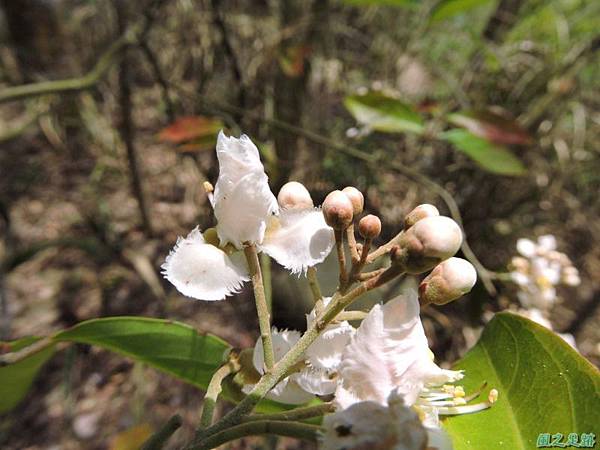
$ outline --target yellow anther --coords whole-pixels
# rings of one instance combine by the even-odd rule
[[[489,403],[494,403],[497,401],[498,397],[499,394],[497,389],[493,389],[489,391],[488,399]]]
[[[466,405],[467,403],[465,399],[461,397],[457,398],[456,397],[453,401],[454,404],[458,406],[462,405]]]

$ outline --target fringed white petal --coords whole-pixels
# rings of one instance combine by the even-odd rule
[[[247,270],[244,262],[238,258],[230,257],[222,250],[210,244],[205,243],[202,234],[197,227],[184,238],[178,238],[177,243],[162,266],[164,276],[184,295],[197,299],[211,301],[220,300],[239,291],[244,283],[249,280]]]
[[[323,369],[316,369],[312,367],[307,367],[299,373],[294,375],[294,379],[302,389],[316,395],[326,395],[333,394],[336,390],[338,383],[337,373],[329,373]]]
[[[321,263],[328,255],[334,246],[334,236],[333,229],[326,224],[321,210],[317,208],[307,209],[287,209],[281,210],[279,216],[270,221],[260,250],[266,253],[287,269],[293,273],[298,274],[306,271],[308,267]]]
[[[230,243],[240,249],[244,242],[261,243],[264,235],[268,219],[279,211],[277,201],[269,187],[268,181],[256,147],[247,136],[243,135],[241,138],[227,137],[221,132],[217,142],[217,155],[220,167],[219,176],[213,193],[213,204],[215,216],[218,220],[217,231],[222,244]]]
[[[295,374],[282,380],[267,394],[267,398],[283,403],[290,404],[303,404],[314,398],[314,395],[302,389],[296,381],[297,374]],[[275,362],[279,361],[291,348],[300,338],[301,334],[297,331],[291,330],[285,330],[279,331],[275,326],[272,330],[272,339]],[[264,360],[263,347],[261,338],[259,338],[255,345],[253,355],[253,363],[258,372],[262,374],[266,371]],[[243,390],[247,393],[253,388],[253,385],[246,385]]]
[[[384,305],[376,305],[363,321],[344,352],[339,370],[342,380],[344,389],[351,391],[353,395],[363,400],[370,400],[385,404],[390,393],[396,391],[403,396],[408,405],[414,404],[425,385],[454,381],[462,377],[462,373],[440,369],[431,359],[428,344],[419,316],[419,306],[415,291],[408,295],[397,297]]]
[[[274,326],[271,333],[274,356],[275,362],[279,361],[293,346],[301,337],[301,333],[294,330],[279,330]],[[256,342],[253,354],[253,363],[257,371],[261,374],[265,373],[266,369],[264,362],[264,354],[262,340],[259,336]]]

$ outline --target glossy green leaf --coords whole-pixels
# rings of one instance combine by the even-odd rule
[[[138,317],[111,317],[89,320],[54,335],[50,345],[39,352],[17,363],[0,368],[0,412],[5,412],[11,409],[25,396],[38,370],[53,354],[56,342],[68,342],[94,345],[132,358],[154,368],[170,374],[199,388],[206,389],[214,372],[224,363],[231,348],[226,342],[214,336],[200,333],[190,326],[175,321]],[[256,408],[257,412],[278,412],[296,407],[264,399]],[[11,352],[17,351],[36,342],[40,338],[29,337],[1,345]],[[243,395],[235,386],[228,384],[224,390],[224,398],[234,402],[240,401]]]
[[[42,366],[53,354],[55,350],[55,346],[51,345],[44,348],[40,351],[21,361],[4,367],[0,367],[0,414],[4,413],[15,407],[27,393],[31,386],[39,370]],[[9,351],[15,352],[38,341],[41,338],[27,337],[12,342],[2,343],[0,345]]]
[[[200,333],[192,327],[179,322],[141,317],[110,317],[86,321],[55,335],[54,340],[89,344],[101,347],[130,357],[173,375],[196,386],[206,388],[213,373],[223,364],[231,347],[224,341],[214,336]]]
[[[523,317],[508,313],[499,313],[486,327],[477,345],[456,365],[456,369],[464,369],[466,374],[463,384],[467,390],[474,390],[485,381],[499,391],[498,401],[489,409],[477,413],[450,417],[444,421],[444,426],[452,436],[455,450],[485,449],[490,450],[527,450],[536,448],[538,434],[543,433],[562,433],[565,437],[570,433],[597,433],[600,422],[600,372],[553,332]]]
[[[443,20],[458,14],[461,14],[486,4],[490,3],[491,0],[441,0],[432,10],[430,18],[430,22],[435,22]]]
[[[487,140],[472,134],[469,131],[460,129],[453,129],[444,133],[441,137],[454,145],[456,149],[460,150],[472,159],[484,169],[490,172],[505,175],[522,175],[527,172],[521,161],[507,149],[501,146],[493,144]]]
[[[355,95],[346,97],[344,103],[346,107],[358,122],[369,127],[374,130],[384,132],[405,132],[422,133],[424,128],[421,116],[410,106],[396,99],[377,92],[371,92],[364,95]]]

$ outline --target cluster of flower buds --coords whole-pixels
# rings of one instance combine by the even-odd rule
[[[519,287],[518,297],[522,305],[526,308],[537,308],[543,311],[548,311],[553,306],[557,299],[556,286],[562,285],[575,286],[580,284],[580,278],[578,272],[567,255],[556,250],[556,238],[551,235],[539,236],[537,242],[526,239],[518,239],[517,244],[517,250],[521,256],[514,256],[511,262],[511,278]]]

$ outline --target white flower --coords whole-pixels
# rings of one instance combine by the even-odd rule
[[[414,411],[403,404],[401,397],[392,394],[385,406],[373,401],[358,402],[345,409],[326,416],[323,421],[324,431],[319,443],[319,449],[324,450],[365,450],[369,449],[378,450],[422,450],[429,448],[427,431]]]
[[[519,287],[518,297],[521,304],[526,308],[537,308],[543,310],[550,310],[557,300],[556,286],[562,284],[573,286],[580,284],[579,274],[566,254],[556,251],[556,238],[551,235],[539,236],[537,243],[527,239],[518,239],[517,244],[517,250],[524,257],[518,256],[513,258],[511,262],[512,269],[511,278]]]
[[[324,395],[333,394],[337,387],[339,375],[338,371],[342,358],[343,352],[356,330],[346,321],[329,324],[311,345],[310,345],[305,354],[308,366],[298,374],[297,383],[307,391],[319,395]],[[316,317],[314,309],[307,317],[307,327],[311,326]],[[324,298],[323,302],[326,307],[331,300],[331,298]]]
[[[278,217],[273,217],[266,232],[260,249],[266,253],[287,269],[296,274],[306,272],[307,268],[323,262],[334,246],[334,237],[333,230],[326,224],[321,210],[317,208],[309,208],[307,209],[285,209],[281,211]]]
[[[184,295],[205,300],[220,300],[226,296],[239,291],[244,283],[249,280],[247,270],[244,262],[239,254],[229,257],[224,251],[217,247],[207,243],[197,227],[184,238],[178,238],[176,245],[170,253],[162,267],[166,278]]]
[[[397,297],[382,306],[377,304],[363,321],[343,354],[339,370],[341,381],[335,393],[335,405],[344,408],[361,401],[372,401],[385,405],[391,392],[395,392],[403,397],[406,404],[418,408],[435,408],[436,414],[450,415],[474,412],[487,408],[494,402],[490,400],[475,404],[466,404],[471,400],[477,397],[481,390],[466,398],[462,387],[446,384],[460,380],[463,376],[462,371],[443,370],[435,364],[419,316],[419,305],[415,292],[411,291],[404,296]]]
[[[279,210],[278,204],[268,185],[268,181],[256,147],[246,135],[240,138],[226,137],[221,131],[217,143],[217,154],[220,165],[219,177],[210,199],[218,222],[216,228],[220,244],[216,242],[206,243],[197,227],[184,239],[180,238],[162,267],[164,276],[184,295],[203,300],[220,300],[239,291],[243,283],[248,280],[248,270],[242,253],[233,252],[234,248],[240,251],[245,244],[253,244],[294,273],[306,272],[307,268],[322,262],[330,252],[334,244],[333,230],[326,225],[321,210],[311,207]]]
[[[302,389],[297,382],[298,374],[294,374],[280,381],[265,397],[281,403],[292,404],[304,404],[312,399],[314,395]],[[272,330],[272,338],[274,357],[276,362],[280,360],[293,346],[299,340],[301,335],[298,331],[290,330],[285,330],[279,331],[275,326]],[[263,347],[261,338],[259,337],[254,348],[253,357],[253,363],[256,369],[261,375],[265,373],[266,369],[264,361]],[[254,384],[248,384],[243,387],[244,393],[249,393],[253,388]]]
[[[343,406],[348,406],[347,402],[369,400],[385,404],[390,393],[395,390],[404,397],[406,403],[410,406],[416,403],[421,392],[426,386],[443,384],[463,378],[462,372],[441,369],[433,361],[419,315],[419,305],[415,291],[407,295],[395,298],[384,305],[375,305],[361,324],[351,342],[345,349],[339,369],[342,381],[336,393],[336,401]]]
[[[218,136],[216,151],[220,167],[219,176],[214,190],[213,205],[215,216],[218,222],[217,229],[221,244],[232,243],[238,250],[246,242],[256,243],[260,244],[263,239],[269,217],[278,212],[278,206],[276,198],[270,190],[268,183],[268,178],[260,161],[258,150],[247,135],[242,135],[239,139],[228,137],[221,131]]]

